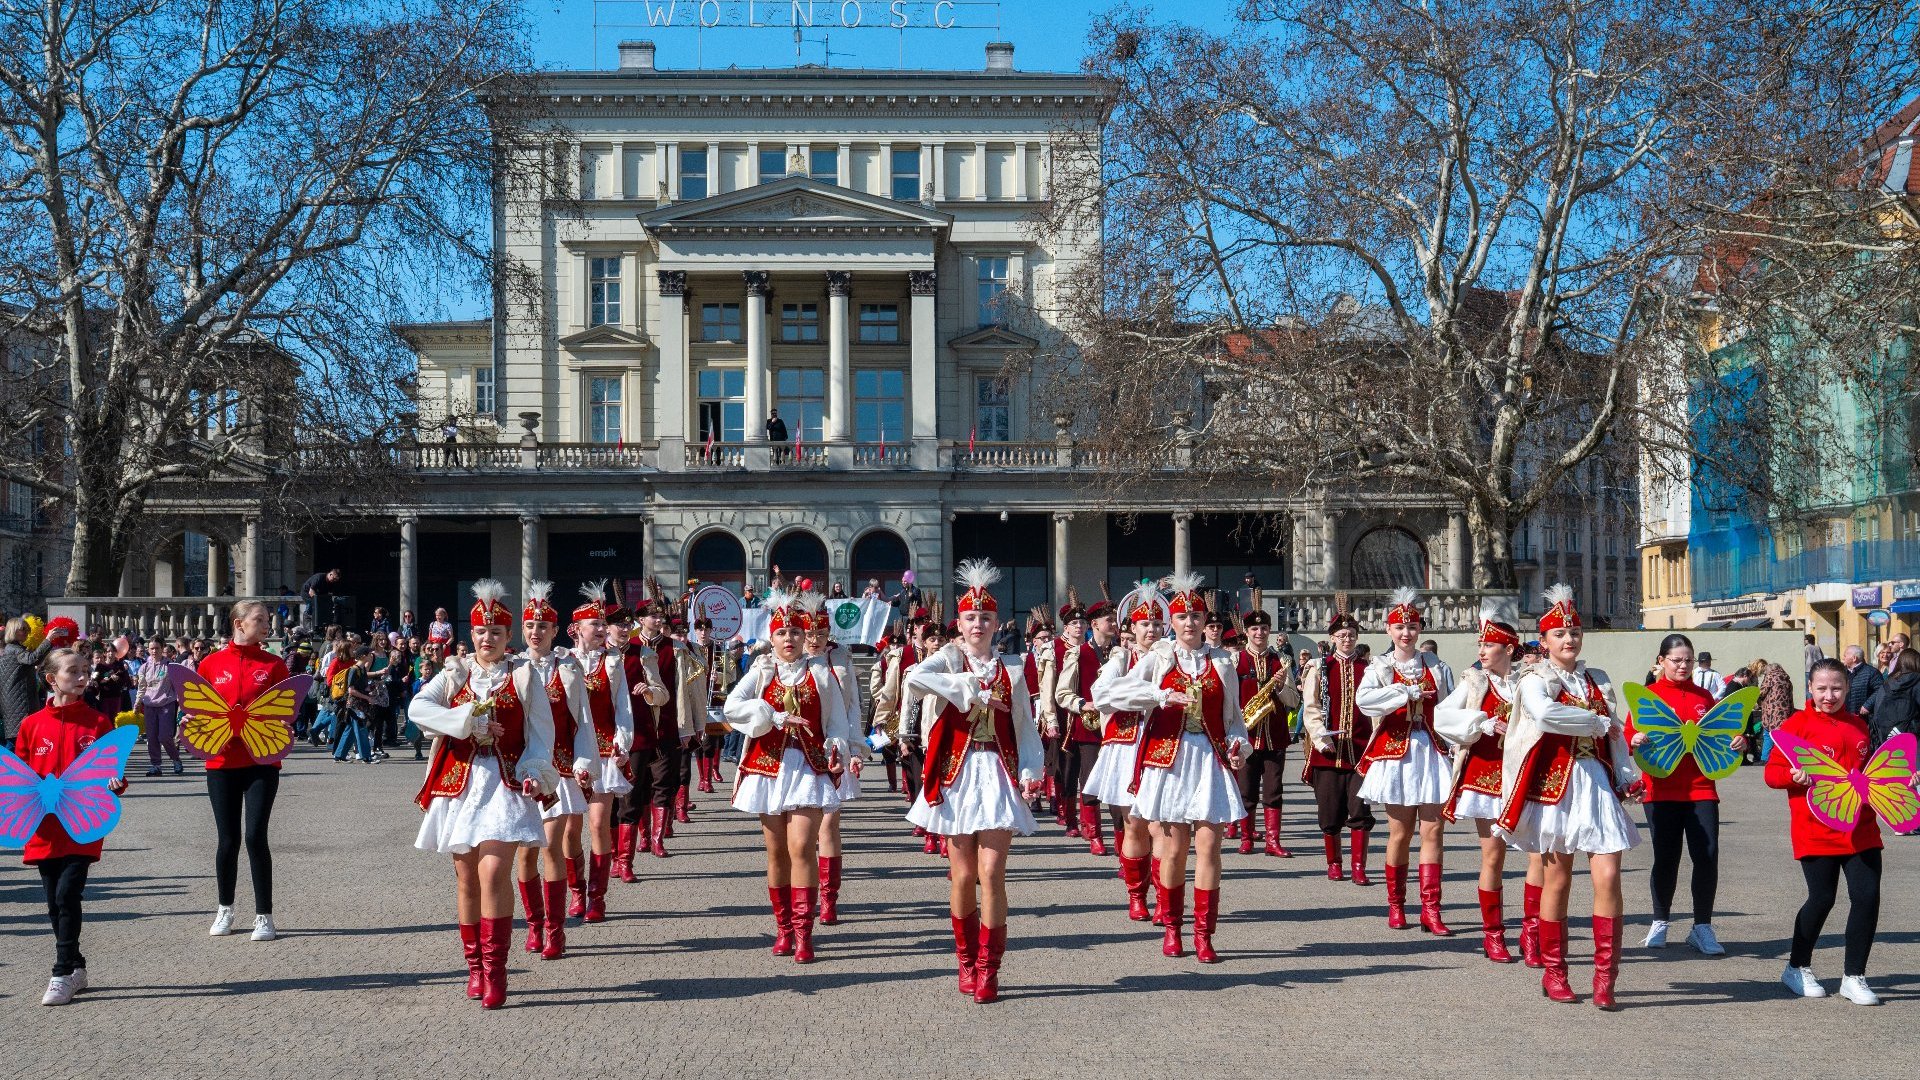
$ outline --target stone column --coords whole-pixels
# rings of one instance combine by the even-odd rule
[[[1451,589],[1466,589],[1469,583],[1467,544],[1468,533],[1466,515],[1462,512],[1449,513],[1446,536],[1448,557],[1447,584]]]
[[[1338,589],[1338,539],[1339,513],[1322,509],[1320,516],[1320,579],[1317,585],[1322,588]]]
[[[685,312],[686,271],[660,269],[657,273],[659,305],[655,339],[659,367],[653,403],[654,423],[659,445],[657,467],[667,472],[683,469],[687,406],[690,396],[687,392],[688,369],[686,351]]]
[[[1069,563],[1068,556],[1070,537],[1070,526],[1073,516],[1072,512],[1056,512],[1052,514],[1053,532],[1051,559],[1051,583],[1053,603],[1057,607],[1065,604],[1069,585]]]
[[[943,143],[933,143],[931,156],[932,168],[931,180],[933,195],[933,201],[937,203],[946,199],[947,195],[945,188],[944,157],[945,148]]]
[[[829,300],[828,337],[829,359],[826,439],[830,442],[845,442],[851,438],[851,419],[852,376],[850,363],[849,304],[851,273],[847,271],[828,271],[826,275]]]
[[[1308,588],[1312,578],[1308,555],[1310,540],[1307,520],[1303,513],[1296,511],[1290,517],[1291,530],[1290,549],[1290,588],[1296,590]]]
[[[540,535],[540,516],[532,513],[522,513],[519,518],[521,528],[520,547],[520,589],[518,596],[523,600],[528,595],[532,583],[538,575],[537,560]]]
[[[1185,511],[1172,514],[1173,532],[1173,565],[1175,574],[1183,574],[1191,571],[1191,529],[1193,514]]]
[[[207,545],[207,583],[206,587],[208,596],[218,596],[223,595],[226,561],[223,557],[223,544],[212,536],[208,536]]]
[[[418,517],[413,514],[401,514],[398,519],[400,533],[398,601],[399,613],[411,609],[418,613]]]
[[[937,276],[935,269],[909,271],[911,340],[911,415],[910,426],[913,443],[912,464],[915,470],[930,471],[938,468],[936,302]]]
[[[236,585],[237,590],[244,596],[259,596],[262,592],[261,519],[257,516],[249,516],[244,520],[240,570],[241,579]]]
[[[766,300],[770,287],[770,273],[762,270],[743,271],[746,292],[744,307],[743,331],[746,337],[747,361],[745,396],[745,440],[750,443],[765,442],[765,424],[767,420],[767,385],[769,374],[769,349],[766,334]]]

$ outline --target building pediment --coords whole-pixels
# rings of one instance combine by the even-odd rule
[[[796,176],[699,200],[677,203],[640,213],[637,218],[649,231],[663,236],[734,232],[749,233],[943,233],[952,223],[952,217],[913,203],[905,203]]]
[[[624,350],[643,349],[652,344],[646,335],[611,325],[600,325],[577,332],[560,339],[559,343],[566,348],[580,351],[611,352]]]
[[[987,326],[949,340],[949,346],[956,349],[1016,351],[1036,349],[1039,344],[1037,340],[1002,327]]]

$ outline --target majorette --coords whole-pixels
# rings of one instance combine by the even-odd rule
[[[532,670],[533,681],[544,688],[554,725],[552,763],[562,778],[542,815],[546,840],[543,872],[540,848],[522,847],[516,857],[519,890],[529,926],[525,950],[555,960],[565,954],[566,866],[569,859],[577,864],[582,856],[582,828],[592,782],[596,749],[582,670],[567,650],[554,646],[560,615],[550,602],[551,582],[531,582],[528,598],[521,614],[523,637],[528,648],[520,656]]]
[[[1154,843],[1148,820],[1128,814],[1134,799],[1133,787],[1136,757],[1150,707],[1129,707],[1124,692],[1116,699],[1114,688],[1156,644],[1169,620],[1168,603],[1155,584],[1146,580],[1122,598],[1119,608],[1128,632],[1109,652],[1092,687],[1091,699],[1103,722],[1099,754],[1085,781],[1085,789],[1107,807],[1118,807],[1123,815],[1117,840],[1119,873],[1127,894],[1129,917],[1136,921],[1147,921],[1146,889],[1159,877],[1159,859],[1153,855]]]

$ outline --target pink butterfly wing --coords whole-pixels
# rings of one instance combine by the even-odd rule
[[[1776,731],[1772,736],[1776,749],[1786,755],[1788,763],[1807,774],[1809,781],[1805,797],[1808,807],[1816,819],[1829,828],[1842,832],[1851,832],[1857,824],[1866,786],[1866,778],[1858,770],[1847,770],[1822,751],[1800,738],[1784,731]]]
[[[106,786],[122,776],[138,734],[133,725],[119,727],[98,739],[79,755],[59,777],[64,788],[53,812],[74,843],[85,844],[104,838],[119,821],[121,802]]]
[[[22,848],[37,829],[46,812],[42,799],[41,777],[9,750],[0,746],[0,849],[15,850]]]
[[[1873,756],[1864,772],[1867,799],[1877,814],[1897,833],[1911,832],[1920,827],[1920,793],[1913,788],[1916,761],[1920,759],[1920,741],[1913,733],[1902,733],[1887,740]]]

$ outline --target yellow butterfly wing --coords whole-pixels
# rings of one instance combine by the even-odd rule
[[[243,709],[238,735],[257,764],[271,764],[279,761],[289,752],[294,739],[293,724],[299,708],[312,682],[311,675],[292,676],[262,692]]]
[[[210,683],[195,672],[181,665],[174,665],[174,680],[180,696],[183,718],[179,731],[180,740],[199,757],[210,758],[221,754],[234,736],[233,709]]]

